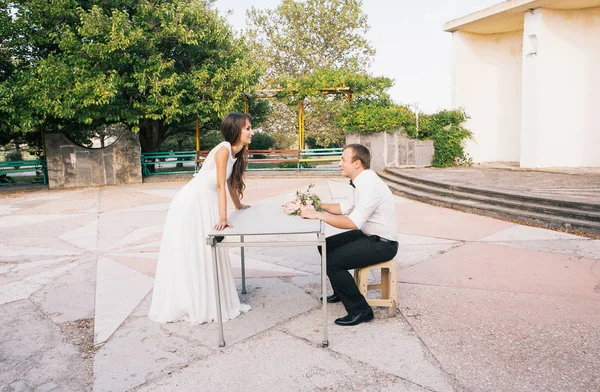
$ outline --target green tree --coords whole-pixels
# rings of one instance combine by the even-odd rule
[[[15,28],[8,1],[0,0],[0,145],[6,145],[20,136],[20,130],[14,129],[12,119],[14,111],[13,100],[13,91],[11,79],[16,67],[14,55],[12,48],[12,42],[16,34]]]
[[[375,53],[365,36],[369,28],[366,15],[361,12],[362,0],[283,0],[276,9],[259,10],[252,7],[247,14],[249,25],[248,35],[252,39],[257,56],[257,61],[264,61],[267,79],[273,80],[281,76],[290,76],[294,77],[308,74],[320,69],[349,69],[357,72],[366,69]]]
[[[34,78],[32,71],[39,61],[53,52],[59,49],[53,37],[61,34],[65,25],[73,24],[77,19],[76,7],[67,1],[56,1],[46,2],[38,0],[20,0],[14,1],[0,0],[0,144],[12,143],[16,144],[27,143],[30,147],[30,152],[37,155],[41,154],[41,131],[53,132],[79,129],[73,120],[56,118],[51,114],[38,111],[31,103],[37,99],[26,87]]]
[[[110,0],[99,2],[60,0],[49,2],[41,0],[15,1],[17,20],[23,31],[27,31],[28,53],[30,67],[17,75],[19,94],[36,115],[48,124],[58,123],[54,130],[69,132],[79,128],[96,129],[104,124],[123,123],[133,131],[139,131],[143,151],[155,151],[172,130],[179,130],[179,125],[192,123],[198,118],[202,127],[221,118],[238,103],[240,95],[258,81],[260,70],[247,56],[247,46],[243,38],[233,34],[228,24],[212,7],[212,1],[176,0],[157,2],[146,0]]]
[[[282,0],[279,6],[273,9],[260,10],[253,8],[247,13],[249,27],[248,34],[253,45],[253,57],[267,71],[262,84],[280,87],[281,78],[299,78],[326,70],[341,70],[357,73],[366,69],[375,53],[365,36],[369,28],[366,15],[361,12],[362,0]],[[346,100],[345,96],[331,96],[327,97],[315,95],[305,100],[306,117],[305,122],[306,136],[312,138],[325,146],[342,142],[344,137],[343,131],[332,121],[338,115]],[[267,131],[273,134],[278,146],[282,148],[289,148],[296,138],[292,135],[297,133],[297,107],[284,108],[285,103],[274,101],[273,113],[263,127]]]

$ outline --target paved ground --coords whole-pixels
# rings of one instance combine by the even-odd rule
[[[423,204],[396,197],[400,249],[398,255],[400,305],[395,317],[389,318],[379,309],[373,322],[353,327],[337,327],[332,320],[345,314],[340,304],[330,305],[329,329],[330,347],[320,348],[319,257],[316,250],[301,248],[251,248],[246,251],[249,294],[240,297],[254,309],[225,325],[226,347],[218,348],[216,325],[158,324],[147,319],[159,242],[168,204],[183,182],[152,182],[137,185],[57,191],[0,193],[0,391],[132,390],[283,391],[600,391],[600,241],[515,224]],[[350,196],[351,189],[343,178],[249,178],[246,199],[250,204],[281,203],[311,182],[324,200],[338,201]],[[238,251],[231,251],[233,267],[239,266]]]

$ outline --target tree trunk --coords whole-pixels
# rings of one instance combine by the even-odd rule
[[[179,140],[177,141],[178,145],[178,151],[183,151],[183,140]],[[183,168],[183,163],[177,163],[176,168]]]
[[[140,123],[139,139],[142,148],[142,152],[152,152],[156,151],[164,140],[166,132],[166,130],[162,121],[154,120],[145,120]]]
[[[153,120],[143,120],[140,124],[139,138],[142,152],[152,152],[156,151],[164,140],[166,131],[163,121]],[[148,165],[148,171],[155,172],[155,165]]]

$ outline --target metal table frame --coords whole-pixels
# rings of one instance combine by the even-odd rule
[[[322,298],[326,299],[326,273],[327,269],[326,264],[326,245],[324,229],[324,223],[320,220],[319,230],[303,231],[297,231],[292,228],[288,231],[283,230],[275,232],[247,233],[243,234],[239,233],[229,233],[228,229],[218,232],[213,231],[208,236],[206,240],[207,245],[211,246],[213,268],[214,270],[214,277],[215,295],[217,303],[217,316],[219,332],[219,347],[225,347],[223,328],[219,279],[217,264],[217,248],[241,247],[242,294],[246,294],[245,277],[245,269],[244,248],[249,247],[279,247],[302,246],[322,246],[321,259],[321,272]],[[283,241],[276,242],[272,241],[259,241],[245,242],[243,238],[248,236],[257,237],[268,235],[300,235],[302,234],[316,234],[317,238],[315,240]],[[322,300],[323,320],[323,333],[322,346],[327,348],[328,344],[327,317],[327,300]],[[219,242],[218,237],[239,237],[239,241],[225,241]],[[237,211],[236,217],[243,215],[243,211]],[[233,218],[229,220],[235,225]]]

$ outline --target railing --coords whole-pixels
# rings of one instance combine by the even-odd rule
[[[257,171],[276,170],[282,171],[287,170],[303,171],[310,170],[337,170],[337,165],[327,164],[332,162],[336,162],[340,160],[342,154],[343,148],[328,148],[326,149],[279,150],[249,150],[249,166],[247,170],[251,171],[253,170]]]
[[[340,160],[343,148],[325,148],[327,149],[257,150],[248,150],[248,171],[268,171],[275,170],[279,171],[322,170],[337,170],[337,165],[329,164]],[[155,175],[193,173],[200,168],[209,151],[205,150],[198,151],[168,152],[161,152],[141,153],[142,173],[144,177]]]
[[[189,173],[194,174],[197,170],[197,166],[195,162],[196,156],[196,151],[183,151],[179,152],[157,152],[141,153],[142,176],[146,177],[155,175],[176,174]]]
[[[301,156],[299,160],[302,163],[315,163],[336,162],[340,160],[343,152],[343,148],[325,148],[323,149],[305,149],[301,150]],[[313,168],[319,170],[337,170],[337,165],[333,166],[331,165],[325,168]]]
[[[294,170],[298,171],[300,168],[299,158],[300,150],[296,149],[289,150],[248,150],[248,165],[247,170],[252,171],[290,170]]]
[[[15,178],[25,178],[29,179],[34,183],[42,182],[43,184],[47,184],[47,176],[46,159],[38,159],[36,160],[26,160],[16,161],[0,162],[0,185],[4,185],[13,184],[17,182]],[[29,176],[23,176],[22,173],[35,173],[35,177]]]

